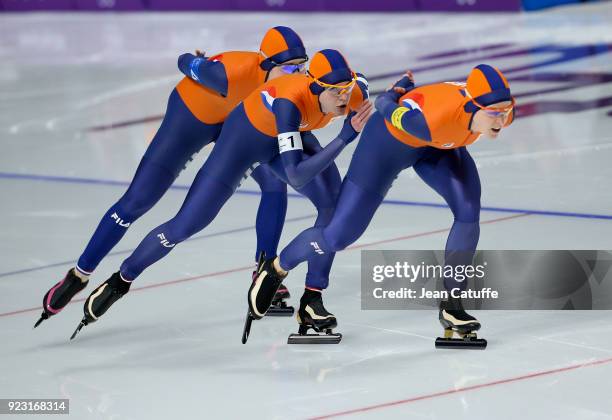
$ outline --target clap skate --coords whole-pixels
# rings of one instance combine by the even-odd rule
[[[88,283],[88,280],[83,280],[75,274],[74,269],[70,269],[67,273],[63,280],[54,285],[43,297],[43,312],[39,320],[35,323],[34,328],[38,327],[43,321],[58,313],[69,303],[72,298],[86,287]]]
[[[438,337],[435,342],[436,348],[469,349],[485,349],[487,345],[487,340],[477,338],[476,332],[480,329],[481,325],[475,318],[465,312],[461,303],[460,299],[452,298],[447,301],[442,301],[440,304],[439,319],[441,324],[444,329],[444,337]]]
[[[290,294],[289,291],[285,285],[281,283],[273,299],[270,307],[266,313],[266,316],[292,316],[294,313],[294,306],[288,306],[286,300],[290,298]]]
[[[247,299],[249,308],[247,314],[243,331],[242,340],[243,345],[247,342],[253,320],[260,319],[265,316],[276,295],[278,289],[286,275],[278,273],[274,267],[274,258],[266,260],[264,251],[260,255],[255,277],[249,289]]]
[[[83,327],[98,320],[113,304],[129,291],[131,282],[123,280],[119,272],[117,272],[93,291],[86,300],[84,306],[84,317],[70,338],[72,340]]]
[[[298,333],[289,335],[287,344],[337,344],[342,340],[342,335],[338,333],[333,333],[333,328],[337,327],[337,321],[334,315],[330,313],[324,308],[321,293],[322,292],[306,289],[300,301],[300,307],[297,314],[297,318],[299,325]],[[318,334],[308,334],[308,329],[312,329]]]

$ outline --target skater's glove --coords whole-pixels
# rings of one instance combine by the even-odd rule
[[[351,111],[345,119],[342,129],[338,136],[343,140],[345,144],[350,144],[358,135],[362,130],[372,114],[373,105],[369,100],[365,100],[356,111]]]
[[[198,50],[195,51],[202,55],[194,55],[189,53],[183,54],[178,58],[178,68],[186,76],[198,83],[213,90],[223,97],[227,97],[228,87],[228,80],[224,64],[215,60],[210,60],[206,57]]]
[[[354,129],[351,123],[352,117],[356,115],[356,111],[351,111],[345,119],[341,130],[338,136],[340,138],[344,141],[345,144],[349,144],[358,136],[359,132]]]
[[[388,88],[387,92],[392,94],[395,101],[396,101],[403,95],[411,90],[415,87],[414,82],[414,78],[412,72],[407,71],[402,77],[391,86]]]

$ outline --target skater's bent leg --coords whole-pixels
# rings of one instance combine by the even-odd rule
[[[168,254],[176,245],[203,229],[215,218],[219,211],[235,190],[222,182],[200,170],[180,210],[174,218],[151,231],[132,254],[122,263],[120,271],[123,277],[132,281],[148,267]]]
[[[261,197],[257,213],[256,222],[257,247],[255,257],[256,262],[262,250],[268,259],[277,255],[277,250],[286,215],[287,207],[287,185],[274,174],[267,165],[260,165],[250,174],[258,184],[261,190]]]
[[[479,226],[481,187],[477,169],[473,160],[465,148],[436,152],[434,158],[422,160],[414,166],[415,170],[422,179],[444,198],[453,213],[454,221],[447,240],[445,251],[445,264],[453,266],[471,264],[479,240],[480,230]],[[445,278],[445,287],[449,290],[453,288],[465,289],[466,281],[458,281],[452,278]]]
[[[121,239],[127,231],[129,226],[156,204],[175,180],[174,175],[164,168],[148,162],[142,162],[130,186],[126,192],[104,215],[83,253],[78,260],[77,269],[88,274],[94,271],[99,263]]]
[[[102,218],[78,262],[77,269],[89,275],[121,239],[131,224],[153,207],[166,192],[194,154],[215,138],[220,133],[221,124],[211,125],[205,124],[196,119],[183,103],[176,91],[173,91],[169,98],[167,110],[161,125],[144,155],[126,193],[110,208]]]
[[[317,218],[314,226],[315,228],[327,226],[331,221],[340,191],[342,181],[336,165],[332,164],[312,181],[297,191],[309,199],[315,206],[317,210]],[[329,281],[329,276],[335,255],[335,252],[330,252],[320,255],[314,260],[308,262],[308,270],[306,276],[306,287],[312,289],[321,290],[327,288]]]
[[[359,239],[365,231],[383,200],[383,195],[371,192],[364,189],[359,185],[347,178],[343,182],[340,196],[332,220],[324,230],[323,233],[326,243],[332,249],[336,251],[345,249]]]
[[[383,199],[381,195],[369,192],[360,187],[349,179],[345,178],[341,190],[335,211],[331,221],[325,228],[316,227],[305,230],[292,241],[280,254],[280,266],[287,271],[292,269],[303,261],[316,262],[317,258],[331,252],[342,250],[357,240],[364,232]]]
[[[308,198],[317,210],[317,217],[314,227],[325,227],[331,220],[340,192],[342,184],[342,180],[337,167],[335,163],[333,163],[319,175],[318,175],[310,182],[296,191]]]

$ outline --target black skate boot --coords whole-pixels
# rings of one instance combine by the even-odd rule
[[[38,327],[43,321],[58,313],[69,303],[72,298],[86,287],[88,283],[87,279],[83,280],[76,275],[73,268],[69,270],[63,280],[54,285],[43,297],[43,312],[39,320],[35,323],[34,328]]]
[[[288,306],[286,300],[288,300],[291,296],[288,289],[285,285],[281,283],[273,299],[270,307],[266,313],[266,316],[292,316],[294,312],[294,308],[292,306]],[[252,281],[255,281],[257,277],[257,269],[252,274]]]
[[[265,316],[275,296],[278,289],[286,275],[277,272],[273,264],[276,257],[266,260],[264,252],[261,252],[255,277],[249,289],[247,298],[249,307],[244,327],[242,339],[242,343],[245,344],[250,333],[251,324],[253,320],[260,319]]]
[[[290,298],[290,294],[289,291],[285,285],[281,283],[272,301],[272,303],[265,316],[292,316],[294,313],[294,309],[292,306],[288,306],[286,300]]]
[[[74,332],[70,339],[74,339],[82,327],[94,322],[101,316],[118,300],[130,290],[131,282],[123,280],[119,272],[115,273],[107,280],[95,289],[86,300],[84,306],[84,317]]]
[[[297,318],[299,325],[298,334],[291,334],[288,338],[288,344],[336,344],[341,341],[342,335],[338,333],[333,333],[332,329],[337,327],[337,321],[334,315],[328,312],[323,305],[322,296],[321,292],[308,289],[306,289],[300,301],[300,307],[297,314]],[[312,329],[320,334],[307,334],[308,329]]]
[[[438,337],[435,343],[436,348],[476,349],[485,349],[488,342],[484,339],[478,339],[476,333],[480,329],[481,325],[474,317],[466,313],[459,298],[449,298],[449,300],[440,302],[439,318],[440,322],[444,329],[444,338]]]

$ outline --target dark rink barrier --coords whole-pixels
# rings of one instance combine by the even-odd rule
[[[0,0],[0,10],[9,11],[65,11],[70,10],[97,11],[143,11],[147,10],[160,11],[262,11],[295,12],[332,12],[336,11],[371,12],[429,11],[450,11],[454,12],[473,11],[521,11],[521,0],[387,0],[365,1],[343,0],[312,0],[308,1],[298,0]]]

